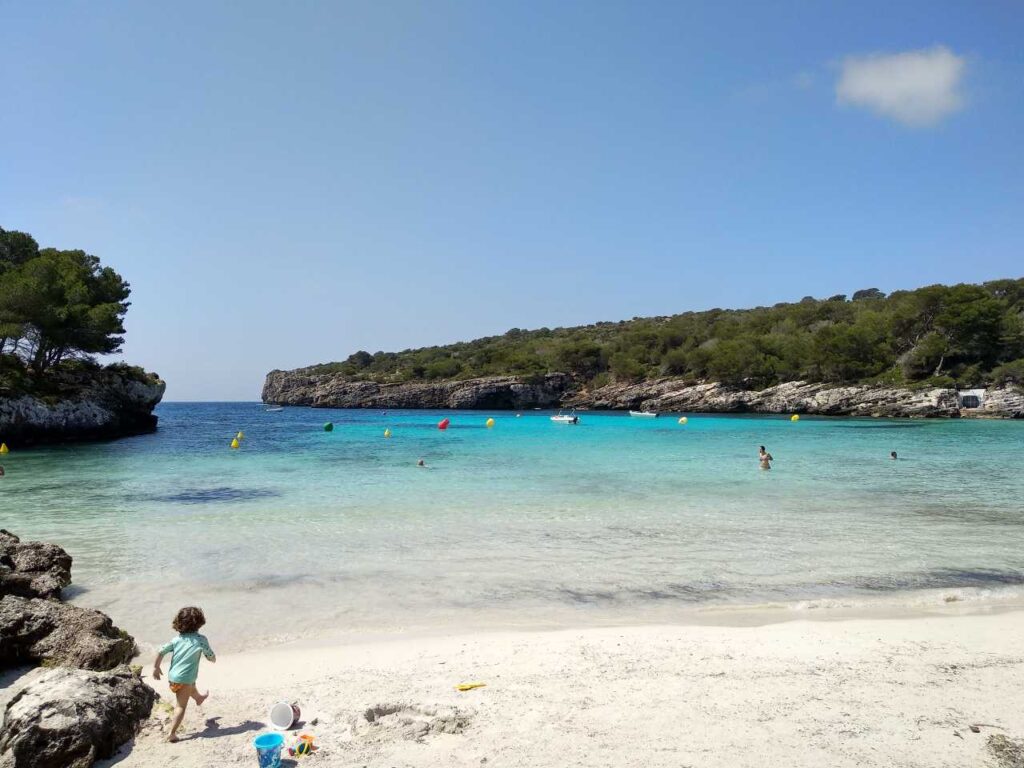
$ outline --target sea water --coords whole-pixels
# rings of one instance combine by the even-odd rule
[[[889,420],[690,415],[684,426],[673,416],[645,420],[618,413],[582,413],[578,426],[552,423],[549,412],[371,411],[291,408],[269,413],[261,404],[166,404],[159,406],[160,428],[155,434],[104,443],[16,451],[3,458],[7,473],[0,481],[1,525],[25,538],[57,542],[75,557],[71,600],[104,610],[145,644],[166,639],[170,618],[182,604],[203,605],[222,647],[237,648],[326,633],[387,633],[477,627],[569,626],[588,622],[686,621],[697,612],[769,603],[791,610],[878,600],[921,602],[1015,596],[1024,582],[1024,423],[974,420]],[[762,443],[776,459],[772,471],[759,470],[757,450]],[[238,450],[229,444],[239,430],[245,433]]]

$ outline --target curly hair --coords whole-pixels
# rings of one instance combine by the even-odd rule
[[[189,633],[198,631],[205,623],[205,616],[200,608],[191,606],[180,609],[176,615],[172,623],[172,628],[179,633]]]

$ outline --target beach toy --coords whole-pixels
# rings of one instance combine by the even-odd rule
[[[793,414],[790,418],[791,422],[795,422],[799,421],[800,418],[798,414]]]
[[[233,449],[237,449],[241,446],[237,437],[231,441],[230,446]]]
[[[309,755],[315,750],[314,741],[314,736],[310,734],[301,734],[298,738],[297,742],[290,746],[288,751],[290,756],[295,756],[299,757]]]
[[[239,431],[236,436],[236,440],[241,441],[244,437],[244,433],[241,431]]]
[[[387,427],[384,432],[384,436],[385,438],[389,438],[393,435],[392,434],[391,430]]]
[[[688,421],[687,417],[683,416],[678,419],[678,423],[681,425],[685,425]]]
[[[492,428],[495,424],[495,420],[492,418],[488,418],[485,423],[486,427],[488,428]]]
[[[7,443],[0,443],[0,454],[5,454],[9,453],[9,450],[6,444]]]
[[[465,683],[456,685],[455,689],[461,692],[463,692],[487,686],[485,682],[472,682],[470,683]]]
[[[301,711],[296,703],[290,703],[286,701],[280,701],[273,704],[269,712],[269,719],[272,726],[278,730],[285,730],[289,728],[298,721],[301,715]]]
[[[256,737],[253,742],[253,745],[256,749],[259,762],[259,768],[278,768],[281,764],[281,753],[284,743],[284,738],[282,734],[278,733],[264,733]]]
[[[326,432],[332,432],[334,428],[333,422],[326,422],[323,426],[323,430]]]
[[[439,422],[437,426],[439,430],[446,430],[450,424],[450,420],[446,417]]]

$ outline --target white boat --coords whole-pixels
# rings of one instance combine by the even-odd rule
[[[550,417],[551,421],[556,423],[571,424],[575,425],[579,423],[579,419],[574,410],[568,414],[565,414],[560,410],[558,414]]]
[[[629,415],[632,417],[652,418],[656,418],[660,415],[656,412],[638,411],[629,410]]]
[[[265,409],[265,412],[275,412],[284,411],[283,407],[277,406],[276,407],[272,407],[268,408]]]

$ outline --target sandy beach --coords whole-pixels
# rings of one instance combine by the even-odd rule
[[[213,692],[204,708],[188,710],[180,744],[162,742],[169,715],[167,684],[152,682],[162,697],[136,743],[102,765],[147,768],[174,766],[257,765],[251,739],[264,729],[268,706],[284,698],[300,704],[304,723],[300,731],[315,734],[318,753],[295,763],[313,766],[882,766],[997,766],[986,744],[992,735],[1024,736],[1024,611],[997,614],[908,618],[798,621],[760,626],[663,626],[459,635],[367,641],[329,647],[295,646],[225,656],[203,668],[198,685]],[[487,687],[458,693],[455,684],[480,681]],[[152,659],[142,658],[147,679]]]

